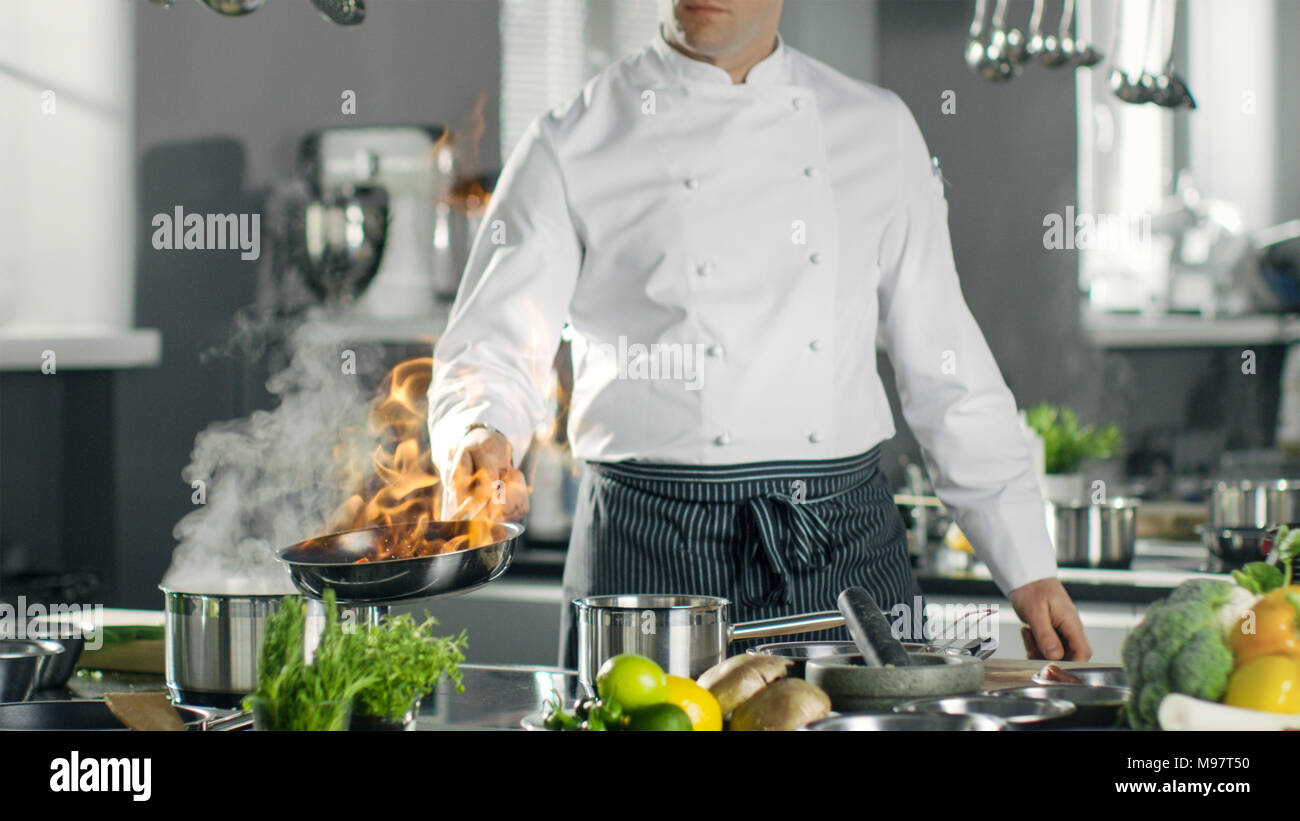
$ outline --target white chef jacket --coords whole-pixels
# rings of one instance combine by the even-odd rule
[[[578,459],[715,465],[761,461],[830,459],[861,453],[896,433],[876,365],[877,334],[891,356],[905,417],[918,439],[934,486],[1004,591],[1056,573],[1041,495],[1011,394],[963,298],[950,248],[946,199],[917,124],[897,95],[841,74],[779,41],[775,50],[736,85],[724,69],[683,56],[657,36],[651,45],[595,76],[577,98],[534,121],[504,167],[469,260],[448,326],[436,346],[430,412],[434,461],[445,470],[457,443],[471,424],[485,424],[506,434],[518,461],[548,414],[546,395],[563,326],[570,325],[574,375],[568,435]]]

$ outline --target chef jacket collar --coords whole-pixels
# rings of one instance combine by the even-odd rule
[[[715,65],[688,57],[669,45],[663,35],[662,25],[653,42],[653,47],[668,70],[688,82],[734,85],[730,73]],[[776,47],[773,52],[752,67],[741,85],[769,85],[785,82],[786,49],[783,39],[778,32]]]

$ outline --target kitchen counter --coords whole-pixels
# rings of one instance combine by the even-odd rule
[[[457,692],[454,683],[444,681],[437,691],[422,702],[417,721],[417,731],[469,730],[522,730],[521,720],[526,716],[539,714],[546,702],[557,693],[571,703],[578,689],[576,672],[554,667],[523,665],[487,665],[465,664],[461,666],[465,692]],[[162,676],[84,671],[72,680],[62,697],[97,698],[108,692],[124,690],[147,691],[164,689]],[[1045,662],[995,658],[985,661],[985,687],[995,688],[1016,686],[1029,683],[1031,677]],[[1061,663],[1065,669],[1098,665]],[[42,697],[54,697],[46,692]]]
[[[1217,578],[1229,580],[1229,576],[1206,573],[1200,570],[1206,559],[1205,549],[1198,543],[1172,542],[1153,542],[1139,541],[1131,568],[1124,570],[1106,570],[1060,568],[1059,577],[1074,601],[1146,605],[1167,595],[1172,588],[1190,578]],[[922,567],[915,570],[918,583],[927,595],[950,597],[968,597],[974,600],[1000,599],[1001,594],[983,563],[976,563],[973,569],[959,569]],[[516,558],[509,571],[508,578],[525,586],[535,587],[560,582],[563,573],[564,551],[550,548],[525,548]]]

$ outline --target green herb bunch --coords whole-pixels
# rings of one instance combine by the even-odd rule
[[[466,635],[463,631],[455,637],[440,637],[433,635],[437,621],[427,616],[423,623],[417,623],[409,614],[386,618],[378,627],[368,627],[349,636],[343,649],[347,665],[350,669],[366,671],[372,681],[357,693],[354,709],[360,714],[397,722],[422,698],[435,688],[444,674],[456,683],[458,691],[463,691],[462,678],[458,665],[465,660]]]
[[[1123,445],[1123,437],[1117,426],[1112,424],[1099,428],[1082,425],[1074,411],[1069,408],[1040,403],[1029,410],[1026,415],[1026,422],[1044,440],[1045,460],[1045,471],[1049,474],[1069,473],[1074,471],[1088,458],[1104,459],[1113,457]]]
[[[243,702],[271,730],[345,730],[351,712],[393,721],[400,720],[420,698],[431,692],[445,674],[456,683],[458,691],[463,691],[462,678],[458,665],[465,661],[466,633],[451,637],[435,637],[436,620],[427,617],[423,623],[416,623],[410,615],[385,618],[380,625],[349,631],[339,620],[334,591],[326,590],[323,599],[326,623],[310,665],[305,660],[306,603],[300,596],[287,596],[267,621],[259,660],[256,689]]]
[[[244,700],[245,709],[251,710],[268,729],[291,731],[338,731],[346,729],[352,703],[357,694],[374,683],[375,677],[367,672],[350,669],[347,660],[348,635],[339,622],[334,592],[327,590],[323,599],[326,623],[311,664],[306,663],[303,646],[306,622],[306,603],[300,596],[286,596],[267,621],[258,666],[257,689]]]

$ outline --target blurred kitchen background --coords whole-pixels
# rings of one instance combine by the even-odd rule
[[[335,25],[304,0],[247,0],[252,13],[225,16],[197,0],[7,0],[0,22],[0,284],[0,595],[157,609],[178,520],[195,509],[194,488],[182,475],[200,430],[275,405],[266,380],[287,365],[287,329],[305,321],[369,361],[387,364],[428,352],[455,288],[456,266],[505,156],[532,117],[575,93],[592,73],[655,36],[658,0],[368,0],[362,25]],[[966,64],[972,15],[995,7],[966,0],[787,0],[782,32],[788,43],[852,76],[895,90],[910,106],[945,177],[953,245],[965,295],[1022,409],[1047,402],[1102,430],[1112,423],[1123,439],[1113,453],[1064,467],[1090,496],[1102,481],[1106,500],[1140,497],[1145,518],[1123,506],[1081,539],[1083,569],[1063,573],[1107,659],[1145,604],[1191,573],[1224,569],[1214,529],[1292,522],[1294,458],[1300,439],[1300,240],[1300,108],[1292,80],[1300,74],[1300,3],[1293,0],[1080,0],[1073,32],[1107,56],[1093,68],[1047,67],[1034,59],[993,83]],[[535,447],[531,541],[503,582],[429,607],[450,627],[470,626],[473,661],[553,662],[566,509],[576,480],[561,446]],[[923,587],[934,601],[995,602],[999,594],[931,501],[915,443],[901,418],[886,460],[909,522]],[[239,248],[202,252],[155,248],[156,215],[260,214],[260,256],[244,260]],[[1051,215],[1078,215],[1117,214],[1139,227],[1140,242],[1084,249],[1046,239]],[[1166,74],[1168,49],[1197,107],[1124,102],[1112,91],[1111,72]],[[1004,26],[1029,34],[1032,0],[1003,3]],[[1130,552],[1121,570],[1095,552],[1104,528]],[[1057,31],[1062,1],[1045,0],[1042,28]]]

